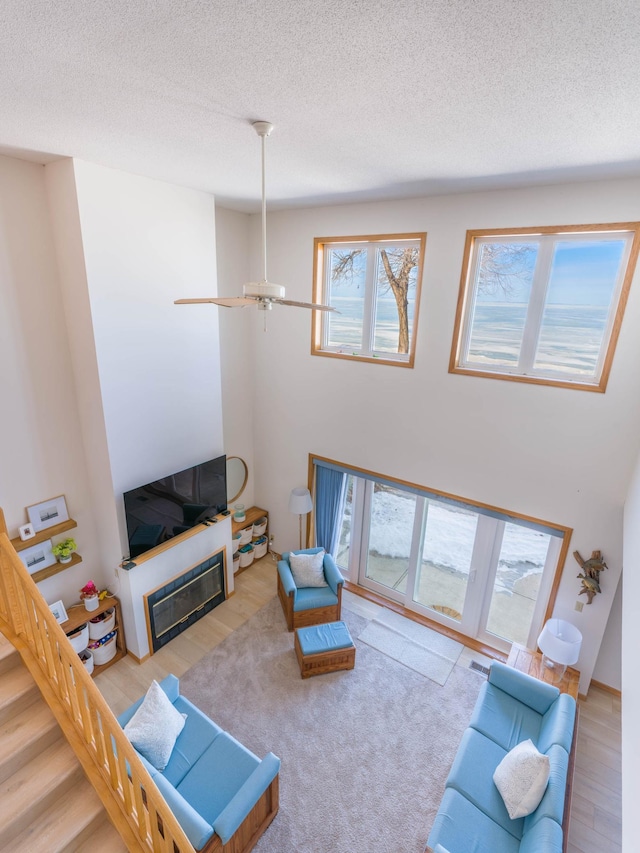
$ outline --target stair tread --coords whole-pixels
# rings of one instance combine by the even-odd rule
[[[13,717],[4,721],[0,725],[0,781],[5,779],[14,772],[20,764],[30,760],[38,753],[62,736],[54,716],[44,701],[34,702],[27,713],[20,713]]]
[[[21,660],[19,654],[13,645],[0,633],[0,672],[5,672],[18,665]]]
[[[29,671],[23,666],[16,666],[5,672],[0,680],[0,719],[11,713],[11,706],[14,705],[18,708],[24,708],[40,695],[36,685]]]
[[[46,748],[29,761],[25,763],[0,784],[0,849],[14,836],[23,830],[32,819],[34,814],[46,808],[75,783],[87,784],[76,756],[66,740],[60,738],[57,742]]]
[[[75,849],[74,853],[126,853],[128,848],[115,828],[111,823],[108,818],[105,817],[104,821],[97,827],[91,837],[83,842]]]
[[[49,853],[60,853],[77,849],[102,821],[105,813],[101,802],[88,781],[83,780],[84,784],[76,786],[71,790],[66,792],[44,811],[35,815],[28,828],[11,840],[11,853],[33,853],[36,849]]]

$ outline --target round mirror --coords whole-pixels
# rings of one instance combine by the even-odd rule
[[[248,477],[248,469],[246,463],[242,458],[235,456],[228,456],[226,463],[227,487],[227,503],[231,503],[241,495],[246,485]]]

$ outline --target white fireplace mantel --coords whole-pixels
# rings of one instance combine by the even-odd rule
[[[151,654],[148,637],[145,605],[143,596],[201,562],[221,548],[225,548],[225,591],[227,598],[234,590],[231,526],[230,515],[209,526],[204,526],[196,533],[164,550],[127,569],[120,567],[118,571],[120,597],[127,649],[140,663]]]

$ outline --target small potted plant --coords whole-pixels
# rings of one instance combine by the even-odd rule
[[[57,558],[60,563],[67,563],[71,561],[73,552],[77,549],[77,544],[73,538],[68,538],[52,546],[52,553]]]
[[[80,596],[84,603],[85,608],[89,611],[92,611],[98,608],[99,604],[99,590],[91,579],[80,591]]]

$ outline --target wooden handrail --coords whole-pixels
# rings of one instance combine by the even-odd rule
[[[107,811],[131,853],[195,853],[193,847],[130,743],[109,707],[54,617],[4,531],[0,533],[0,629],[19,651]]]

